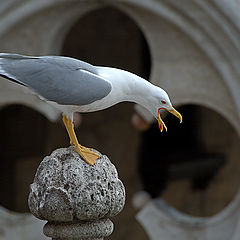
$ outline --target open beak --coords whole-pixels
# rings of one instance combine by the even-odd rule
[[[163,109],[163,108],[159,108],[158,111],[158,117],[157,117],[159,128],[162,133],[164,127],[167,132],[167,128],[165,124],[161,118],[160,114],[160,110]],[[182,122],[182,116],[177,110],[172,107],[172,109],[170,110],[164,108],[166,110],[178,118],[179,118],[181,124]]]

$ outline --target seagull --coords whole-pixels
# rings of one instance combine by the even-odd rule
[[[74,112],[92,112],[102,110],[124,101],[133,102],[139,104],[145,108],[157,119],[160,130],[168,130],[160,115],[160,111],[164,109],[176,116],[182,123],[182,116],[172,105],[168,95],[163,89],[134,74],[127,71],[115,68],[95,66],[80,60],[68,57],[60,56],[29,56],[17,54],[4,53],[0,53],[0,76],[22,85],[28,88],[42,100],[47,102],[57,108],[62,112],[62,118],[70,139],[70,144],[74,146],[75,150],[88,164],[93,165],[100,156],[96,152],[89,148],[80,145],[74,131],[73,116]]]

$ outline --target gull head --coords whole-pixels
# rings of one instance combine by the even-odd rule
[[[162,133],[164,127],[167,132],[167,128],[160,115],[160,111],[162,110],[166,110],[178,118],[179,118],[181,124],[182,120],[182,115],[173,107],[169,97],[167,93],[162,89],[158,87],[155,86],[154,93],[152,96],[153,97],[152,102],[152,106],[151,110],[155,118],[157,119],[159,128]]]

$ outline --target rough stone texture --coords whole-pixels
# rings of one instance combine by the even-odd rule
[[[57,238],[64,239],[76,239],[76,235],[77,236],[81,237],[77,239],[101,239],[105,236],[109,236],[112,233],[113,229],[113,223],[108,219],[101,219],[103,220],[96,221],[92,221],[81,223],[78,222],[74,223],[61,223],[56,225],[56,223],[49,223],[49,222],[45,225],[43,230],[45,235],[50,236],[57,239]]]
[[[31,212],[38,218],[51,221],[59,221],[63,222],[71,221],[75,218],[79,220],[89,220],[112,217],[119,213],[123,208],[125,200],[125,191],[122,182],[118,179],[118,175],[114,166],[106,156],[101,155],[101,158],[97,160],[94,166],[91,166],[84,162],[74,150],[73,147],[55,150],[50,156],[45,157],[38,169],[33,183],[30,188],[29,205]]]
[[[76,236],[85,238],[92,237],[97,238],[107,236],[111,234],[113,230],[113,224],[106,218],[113,217],[121,211],[125,202],[125,190],[122,182],[118,179],[118,175],[115,167],[106,156],[100,154],[101,157],[97,160],[94,166],[91,166],[82,160],[80,156],[75,151],[73,147],[57,149],[49,156],[45,157],[38,168],[34,179],[34,183],[30,185],[29,206],[30,210],[37,218],[54,222],[54,224],[49,223],[44,227],[44,232],[48,236],[65,238],[68,234],[68,237]]]

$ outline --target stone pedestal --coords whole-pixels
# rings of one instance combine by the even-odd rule
[[[113,223],[108,219],[119,213],[123,208],[125,201],[125,190],[122,182],[118,179],[118,175],[115,167],[106,156],[102,155],[96,162],[93,167],[84,162],[79,155],[75,152],[73,147],[55,150],[51,155],[44,158],[37,170],[33,184],[30,185],[29,208],[33,215],[40,219],[49,221],[44,227],[43,231],[45,235],[54,239],[74,239],[78,240],[83,239],[90,239],[99,240],[111,234],[113,230]]]

